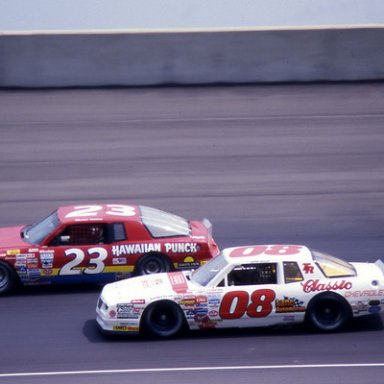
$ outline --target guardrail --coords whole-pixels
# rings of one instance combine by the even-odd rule
[[[15,34],[0,33],[0,87],[61,87],[136,86],[175,84],[205,84],[228,83],[340,81],[384,80],[384,26],[370,27],[348,27],[236,30],[196,31],[143,31],[90,32]]]

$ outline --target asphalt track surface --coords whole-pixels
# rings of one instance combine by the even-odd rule
[[[213,224],[215,238],[222,248],[233,245],[260,243],[285,243],[306,244],[352,261],[384,259],[384,84],[340,84],[85,90],[6,90],[0,92],[0,226],[34,222],[61,204],[87,202],[136,202],[171,211],[190,218],[208,217]],[[99,287],[23,289],[0,300],[0,383],[213,383],[384,383],[383,315],[358,320],[342,333],[324,335],[313,333],[302,327],[194,332],[179,339],[163,341],[131,337],[121,338],[105,337],[97,332],[94,316]]]

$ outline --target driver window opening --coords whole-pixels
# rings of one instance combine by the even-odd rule
[[[235,267],[228,275],[228,285],[232,285],[236,286],[247,285],[272,284],[276,284],[277,282],[276,263],[258,263],[254,264],[243,264]]]
[[[50,245],[91,245],[102,244],[106,242],[106,232],[104,229],[104,224],[97,223],[91,224],[83,224],[69,225],[52,241]]]

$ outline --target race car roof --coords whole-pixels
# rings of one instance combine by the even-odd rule
[[[277,262],[282,260],[286,261],[288,260],[301,261],[312,261],[313,257],[311,251],[308,247],[301,245],[291,245],[279,244],[277,245],[252,245],[227,248],[223,250],[223,255],[230,264],[247,263],[254,261],[255,262],[259,262],[263,261],[268,262]]]
[[[78,204],[80,205],[64,206],[57,208],[57,213],[60,221],[64,223],[77,222],[85,222],[94,221],[109,222],[118,220],[123,221],[127,220],[132,221],[140,221],[140,208],[136,205],[108,204]]]

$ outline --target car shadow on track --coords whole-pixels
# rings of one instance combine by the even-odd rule
[[[274,337],[304,336],[307,335],[323,335],[324,333],[310,329],[304,324],[287,325],[268,327],[246,328],[213,329],[205,330],[196,330],[183,333],[172,339],[184,340],[191,339],[211,339],[261,337],[269,336]],[[104,342],[113,343],[129,342],[164,341],[163,339],[158,339],[142,335],[115,335],[105,334],[100,332],[95,319],[89,319],[84,324],[83,333],[88,340],[93,343],[100,343]],[[384,331],[383,317],[379,314],[372,315],[360,317],[352,320],[349,325],[342,330],[336,333],[352,334],[357,332]]]

